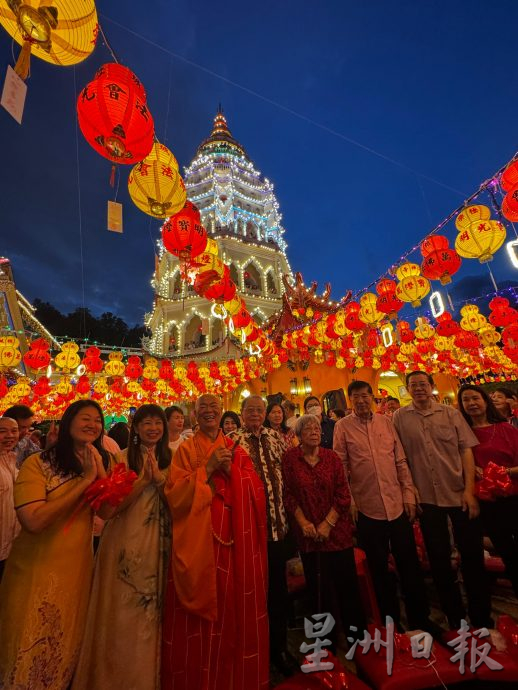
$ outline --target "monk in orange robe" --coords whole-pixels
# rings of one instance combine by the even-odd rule
[[[263,487],[246,452],[223,435],[219,427],[222,412],[219,400],[212,395],[202,395],[194,406],[200,430],[180,445],[174,456],[165,488],[165,494],[171,511],[173,541],[164,610],[162,654],[162,690],[266,690],[269,686],[269,664],[267,602],[266,507]]]

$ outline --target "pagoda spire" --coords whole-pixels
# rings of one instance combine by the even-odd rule
[[[198,147],[197,154],[204,153],[223,152],[247,157],[243,147],[232,135],[225,116],[220,102],[214,119],[212,131],[209,137],[203,141],[201,145]]]

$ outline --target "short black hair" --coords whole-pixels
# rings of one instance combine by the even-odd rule
[[[35,414],[31,408],[25,405],[14,405],[7,409],[3,414],[4,417],[8,417],[15,420],[25,420],[35,416]]]
[[[504,395],[508,398],[510,399],[514,399],[518,396],[517,395],[514,391],[509,388],[505,387],[499,387],[495,389],[491,392],[498,392]],[[4,416],[8,416],[5,413]]]
[[[359,380],[355,380],[350,383],[347,390],[348,397],[350,398],[352,393],[359,390],[366,388],[368,389],[369,394],[372,394],[373,392],[371,385],[367,382]]]
[[[307,408],[307,406],[311,400],[316,400],[320,406],[320,403],[321,405],[319,398],[315,396],[308,396],[304,401],[304,410],[308,409]]]
[[[419,375],[423,375],[427,377],[428,382],[433,388],[434,384],[434,381],[432,376],[426,372],[420,370],[416,370],[406,374],[406,387],[408,387],[410,380],[413,376]]]
[[[184,416],[184,412],[183,411],[179,406],[174,405],[168,407],[164,410],[167,421],[168,423],[173,413],[178,413]]]
[[[219,425],[222,430],[223,426],[226,419],[229,418],[233,420],[239,430],[241,427],[241,421],[238,414],[236,412],[229,410],[231,411],[225,411],[222,416]]]
[[[400,400],[397,398],[392,396],[388,396],[386,399],[386,402],[391,401],[395,401],[399,403],[400,403]]]

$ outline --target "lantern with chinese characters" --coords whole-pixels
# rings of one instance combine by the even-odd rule
[[[141,365],[140,357],[133,355],[128,358],[128,362],[125,368],[124,374],[129,378],[136,379],[142,376],[143,369]]]
[[[123,356],[122,352],[115,351],[108,354],[108,361],[105,365],[104,369],[105,373],[109,376],[122,376],[125,370],[125,366],[122,360]]]
[[[359,303],[353,301],[348,303],[345,309],[345,317],[344,321],[347,328],[352,331],[360,331],[364,329],[365,323],[359,318],[359,314],[361,310],[361,307]]]
[[[410,326],[409,322],[405,321],[399,321],[397,324],[397,329],[399,337],[402,343],[410,343],[414,338],[414,333]]]
[[[397,269],[396,274],[400,282],[396,286],[396,297],[404,302],[410,302],[413,307],[417,307],[421,305],[421,299],[425,297],[430,291],[430,283],[425,277],[421,276],[420,267],[414,263],[406,262]]]
[[[89,378],[85,375],[81,375],[77,381],[75,388],[76,392],[82,395],[89,395],[91,388]]]
[[[134,164],[145,158],[150,152],[153,146],[154,128],[153,118],[147,107],[145,90],[135,74],[126,67],[117,63],[109,63],[102,66],[97,72],[94,78],[79,94],[77,105],[78,120],[80,128],[86,140],[98,153],[114,163]]]
[[[475,305],[469,304],[462,307],[460,311],[462,317],[460,324],[461,328],[467,331],[477,331],[486,325],[487,321],[484,315],[479,313],[479,308]]]
[[[165,247],[169,252],[183,260],[187,260],[197,257],[204,252],[207,242],[207,235],[205,230],[201,224],[200,214],[195,205],[187,201],[182,210],[169,218],[162,227],[162,239]]]
[[[70,341],[64,343],[61,347],[61,352],[58,353],[54,359],[55,364],[57,367],[66,371],[70,371],[77,368],[80,363],[80,358],[78,354],[79,346],[74,342]]]
[[[98,347],[93,346],[89,346],[85,352],[82,362],[86,369],[90,373],[97,373],[101,372],[104,365],[103,361],[100,356],[101,353]]]
[[[19,348],[19,340],[13,336],[4,336],[0,338],[0,369],[6,369],[17,366],[20,362],[22,358]]]
[[[140,210],[149,215],[156,218],[164,218],[176,214],[184,207],[186,200],[186,193],[184,184],[180,174],[177,161],[171,151],[161,143],[155,142],[149,154],[131,170],[128,180],[128,189],[131,199]]]
[[[377,298],[375,294],[367,291],[360,299],[360,311],[358,315],[361,321],[368,325],[373,325],[378,323],[385,315],[377,309]]]
[[[445,312],[437,317],[437,324],[436,331],[439,336],[450,337],[456,335],[460,330],[460,325],[454,320],[449,312]]]
[[[415,337],[422,340],[428,340],[432,338],[435,334],[435,330],[430,324],[427,319],[421,317],[416,320],[416,327],[414,330]]]
[[[490,219],[490,211],[487,206],[479,205],[473,205],[465,208],[457,217],[455,223],[459,234],[456,239],[455,248],[458,254],[465,258],[479,259],[480,263],[491,261],[495,252],[501,247],[506,237],[506,230],[502,223]]]
[[[500,338],[499,332],[492,326],[486,325],[479,330],[478,334],[480,341],[483,346],[492,346],[499,342]]]
[[[205,253],[196,258],[196,268],[192,270],[195,277],[193,286],[196,293],[203,296],[210,286],[223,280],[225,273],[225,267],[227,270],[227,274],[229,279],[229,273],[228,269],[218,257],[212,254],[205,254]],[[229,295],[230,300],[233,295]]]
[[[397,313],[403,306],[403,301],[399,300],[396,295],[396,285],[395,281],[388,279],[382,279],[376,286],[376,290],[379,296],[377,299],[376,306],[377,310],[390,317],[390,319],[394,319],[397,317]]]
[[[142,375],[145,379],[154,380],[159,378],[160,372],[157,359],[153,357],[149,357],[146,361],[143,370]]]
[[[49,343],[43,338],[39,338],[31,342],[30,348],[23,357],[23,361],[27,366],[36,371],[47,367],[50,362],[51,357],[48,351],[49,349]]]
[[[502,213],[507,220],[514,222],[518,221],[518,211],[516,201],[516,190],[507,194],[502,201],[501,210]]]
[[[431,280],[440,280],[441,284],[445,285],[451,282],[451,276],[455,274],[460,268],[462,261],[457,252],[449,247],[448,239],[444,236],[440,235],[432,235],[425,239],[421,245],[421,251],[424,259],[421,265],[421,271],[424,276]]]
[[[509,300],[501,297],[497,297],[492,299],[489,305],[491,312],[489,320],[492,325],[498,327],[505,327],[517,321],[518,321],[518,311],[515,309],[509,306]]]
[[[74,65],[86,59],[94,51],[98,30],[97,16],[94,0],[50,0],[6,0],[0,9],[0,25],[23,47],[14,70],[24,80],[28,77],[31,54],[47,62],[65,66]]]

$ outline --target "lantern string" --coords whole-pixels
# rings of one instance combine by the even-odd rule
[[[463,204],[454,209],[450,214],[439,223],[411,248],[400,257],[389,269],[374,280],[370,284],[354,293],[353,298],[355,300],[362,294],[367,291],[382,279],[388,275],[392,270],[420,248],[421,243],[427,238],[435,234],[448,224],[452,219],[462,211],[464,207],[468,205],[484,192],[494,187],[495,182],[509,165],[513,162],[518,159],[518,152],[516,152],[511,160],[505,164],[487,180],[480,185],[479,189],[466,199]]]
[[[110,53],[113,59],[116,63],[120,64],[120,61],[114,52],[110,44],[107,39],[104,31],[99,21],[98,23],[98,27],[102,37],[105,46]]]
[[[172,83],[172,76],[173,62],[172,57],[170,57],[169,68],[168,96],[167,99],[167,106],[165,122],[164,131],[164,144],[168,143],[167,142],[167,138],[168,126],[170,110],[171,97]]]
[[[397,160],[319,122],[310,117],[264,95],[242,84],[228,78],[198,63],[172,51],[139,33],[105,15],[100,15],[104,19],[165,53],[222,81],[284,111],[299,119],[308,123],[344,141],[413,174],[436,184],[460,196],[465,196],[465,192],[458,190],[435,178],[420,172]]]
[[[86,310],[85,287],[84,262],[83,247],[82,218],[82,208],[81,191],[80,172],[78,122],[78,118],[75,118],[76,153],[77,187],[78,213],[79,246],[80,252],[81,274],[82,304],[83,308],[82,313],[82,324],[80,324],[80,333],[83,332],[86,336]],[[74,95],[74,101],[77,93],[76,68],[74,64],[73,71]]]

